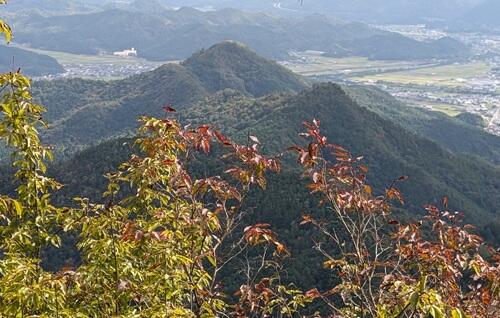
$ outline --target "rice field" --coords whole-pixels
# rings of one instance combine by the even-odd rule
[[[390,72],[364,76],[357,77],[353,77],[352,80],[363,82],[383,82],[400,84],[419,85],[455,87],[461,87],[466,85],[471,80],[477,78],[485,78],[492,68],[485,62],[472,62],[463,64],[453,64],[395,72]]]
[[[353,74],[365,72],[384,72],[394,70],[392,71],[417,67],[421,67],[424,65],[428,65],[428,63],[424,63],[411,61],[376,61],[363,57],[334,58],[316,55],[312,56],[303,56],[301,60],[290,61],[285,63],[284,65],[296,73],[305,76],[316,76],[339,75],[349,76],[349,74]]]

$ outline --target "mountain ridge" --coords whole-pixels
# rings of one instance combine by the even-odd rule
[[[500,168],[480,159],[453,153],[442,148],[436,143],[409,131],[356,103],[342,87],[336,84],[325,83],[316,85],[298,94],[278,93],[256,98],[234,90],[224,90],[191,105],[178,112],[184,124],[196,125],[208,123],[220,129],[234,139],[244,142],[248,134],[255,135],[264,143],[267,154],[281,152],[289,146],[302,143],[297,133],[303,131],[302,122],[315,118],[321,121],[324,133],[330,141],[344,146],[356,156],[364,156],[364,161],[370,168],[367,178],[376,191],[381,191],[400,175],[409,175],[409,180],[400,186],[406,198],[406,206],[399,208],[412,213],[418,212],[424,203],[438,204],[443,196],[449,197],[450,208],[466,212],[468,222],[478,225],[488,240],[499,241],[497,230],[500,224],[494,222],[499,213],[497,203],[500,199]],[[68,162],[58,165],[66,168],[57,172],[64,183],[79,184],[87,195],[97,195],[105,183],[101,175],[115,163],[125,159],[130,150],[130,139],[119,139],[94,146],[84,151],[85,160],[78,154]],[[279,219],[277,226],[284,230],[289,223],[298,218],[305,207],[296,206],[296,211],[282,210],[280,197],[267,197],[261,201],[257,200],[257,221]],[[285,158],[286,167],[283,178],[288,179],[295,175],[292,159]],[[216,169],[222,165],[213,163],[207,158],[209,169]],[[99,162],[99,169],[95,170],[92,165],[93,161]],[[273,209],[264,208],[273,201]],[[283,182],[278,175],[274,182]],[[292,213],[289,218],[285,213]],[[109,151],[115,154],[105,154]]]
[[[44,140],[65,149],[74,146],[78,149],[105,139],[133,132],[137,124],[137,118],[143,115],[162,116],[162,106],[167,104],[180,109],[221,89],[228,88],[236,88],[247,94],[258,97],[278,91],[287,91],[298,92],[308,85],[306,81],[274,62],[261,58],[246,47],[235,42],[224,42],[215,45],[197,54],[182,64],[166,64],[150,72],[111,82],[84,80],[70,80],[42,81],[34,84],[33,93],[40,103],[50,107],[46,118],[52,123],[51,128],[44,136]],[[206,58],[225,51],[224,58],[232,63],[223,65],[219,61]],[[219,81],[211,83],[215,78]]]

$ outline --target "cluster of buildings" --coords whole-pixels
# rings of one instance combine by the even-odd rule
[[[497,107],[492,117],[487,123],[487,128],[486,126],[487,131],[488,131],[493,134],[498,135],[500,136],[500,106],[497,106]]]
[[[430,29],[425,26],[427,25],[420,24],[418,25],[371,25],[374,27],[383,30],[391,32],[399,33],[407,37],[420,41],[425,41],[436,40],[448,36],[448,33],[441,30],[435,29]]]
[[[111,63],[107,64],[72,64],[64,65],[65,72],[61,74],[45,76],[37,79],[42,79],[71,78],[107,79],[115,79],[122,78],[153,70],[158,66],[156,63],[149,63],[146,62],[142,63],[115,64]]]

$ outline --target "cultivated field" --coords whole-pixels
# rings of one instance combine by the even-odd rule
[[[165,63],[159,62],[153,62],[149,61],[139,58],[132,58],[134,57],[126,58],[119,57],[112,55],[91,55],[75,54],[63,52],[37,49],[22,46],[21,48],[34,52],[52,57],[56,59],[61,65],[84,64],[94,65],[97,64],[111,64],[120,65],[141,64],[145,64],[160,65]]]
[[[376,73],[392,71],[396,71],[428,66],[434,64],[426,62],[402,61],[375,61],[362,57],[335,58],[313,55],[304,55],[299,59],[295,59],[282,64],[298,74],[305,76],[317,76],[340,75],[349,76],[350,74],[369,73]]]
[[[491,69],[489,65],[484,62],[472,62],[464,64],[454,64],[416,69],[394,72],[390,72],[363,76],[353,77],[351,80],[365,82],[375,82],[379,81],[399,84],[424,85],[454,87],[462,87],[468,85],[469,81],[478,78],[483,78],[487,76]]]

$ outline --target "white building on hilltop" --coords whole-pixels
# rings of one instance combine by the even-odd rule
[[[114,52],[113,55],[121,57],[137,57],[137,51],[136,49],[132,47],[131,49],[128,49],[121,51]]]

